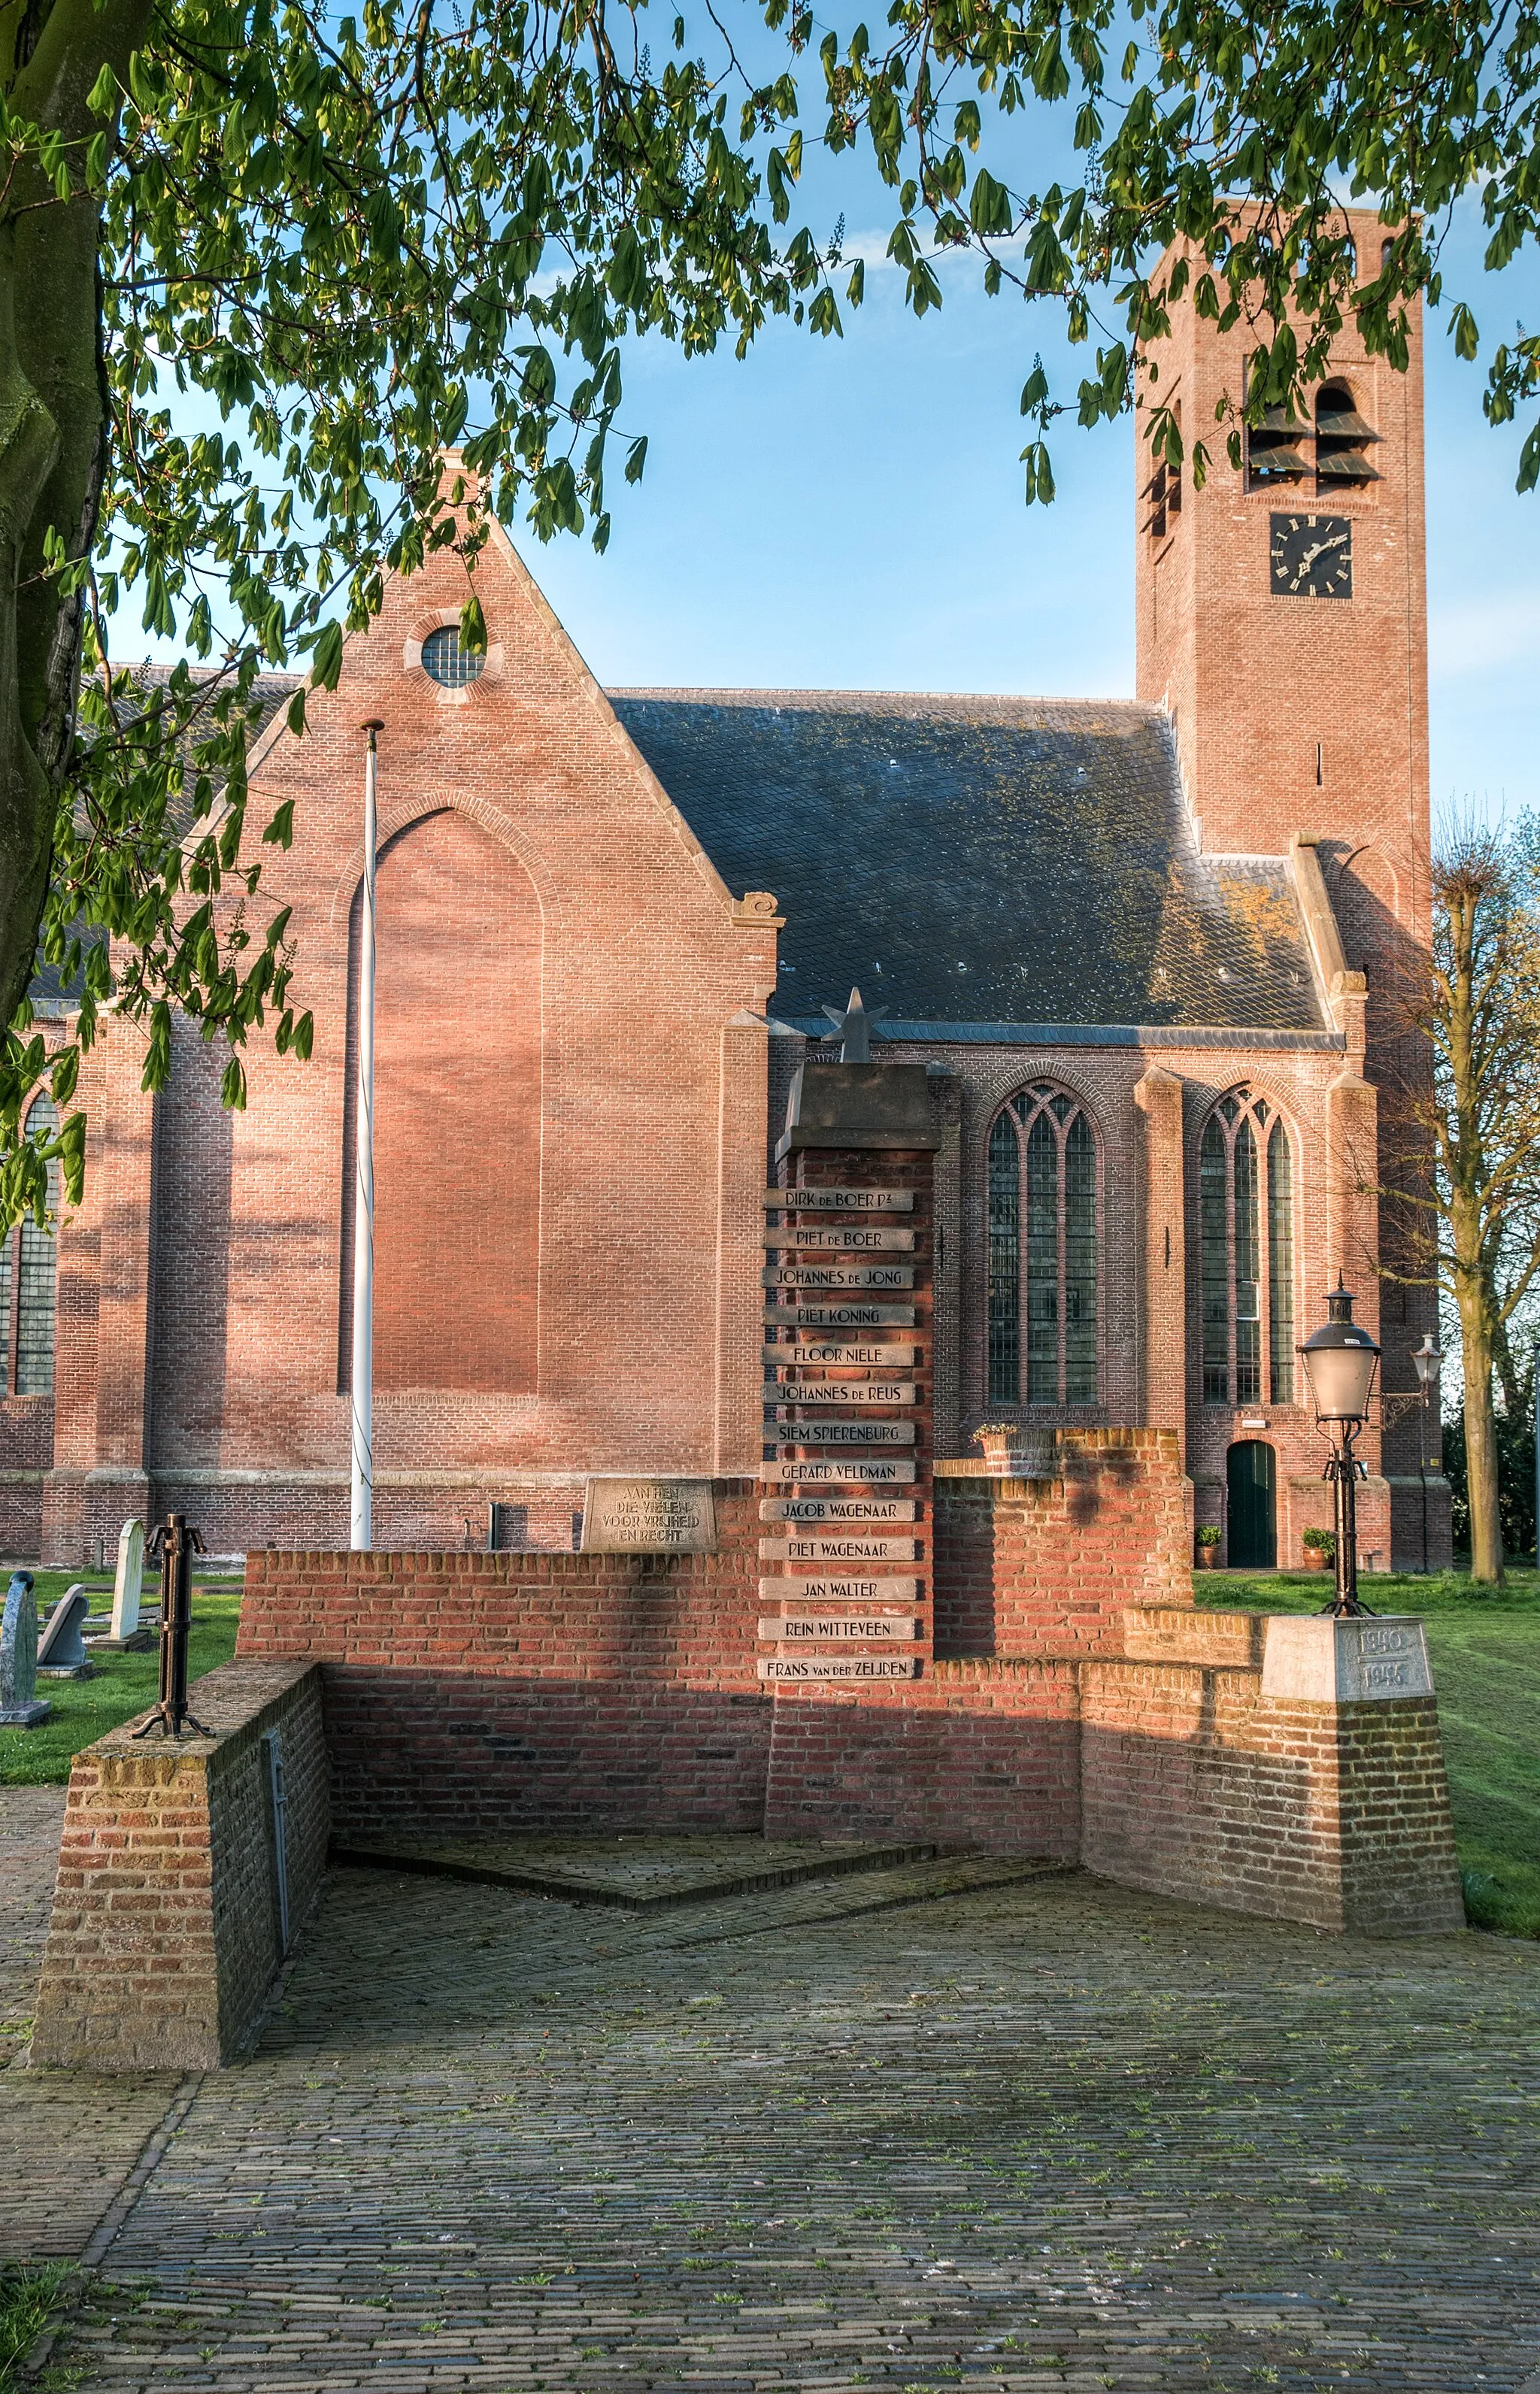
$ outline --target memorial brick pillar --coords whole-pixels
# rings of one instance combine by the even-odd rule
[[[766,1459],[763,1474],[758,1677],[773,1690],[910,1680],[924,1673],[933,1655],[932,1572],[934,1156],[941,1143],[924,1067],[855,1062],[804,1067],[777,1162],[784,1183],[766,1191]]]

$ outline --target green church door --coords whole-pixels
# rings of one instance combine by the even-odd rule
[[[1249,1440],[1233,1443],[1228,1451],[1228,1558],[1231,1568],[1271,1569],[1276,1564],[1275,1450],[1262,1441]]]

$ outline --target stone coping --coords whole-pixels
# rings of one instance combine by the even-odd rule
[[[238,1660],[219,1666],[191,1684],[188,1698],[190,1710],[213,1732],[206,1736],[186,1733],[178,1740],[153,1733],[139,1739],[134,1733],[154,1710],[151,1706],[82,1749],[75,1761],[99,1756],[114,1760],[175,1758],[178,1756],[205,1756],[252,1725],[259,1715],[320,1666],[304,1658],[292,1661]]]

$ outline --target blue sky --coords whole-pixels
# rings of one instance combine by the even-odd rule
[[[576,543],[521,543],[526,559],[595,672],[606,683],[868,688],[1127,696],[1133,689],[1131,426],[1058,428],[1053,451],[1060,494],[1050,509],[1022,505],[1019,392],[1039,348],[1062,395],[1073,392],[1087,355],[1064,347],[1046,310],[981,295],[973,265],[950,273],[944,308],[918,322],[904,310],[900,276],[868,269],[866,306],[847,317],[844,341],[819,341],[786,325],[770,330],[748,360],[685,361],[661,343],[643,347],[628,362],[627,428],[650,434],[648,469],[640,490],[616,493],[611,546],[602,559]],[[1481,372],[1454,359],[1443,310],[1428,316],[1427,353],[1432,785],[1435,808],[1453,799],[1493,813],[1540,801],[1534,756],[1540,631],[1540,494],[1514,493],[1520,431],[1493,432],[1481,414]],[[1532,258],[1497,280],[1480,273],[1481,231],[1471,210],[1453,235],[1446,264],[1493,338],[1540,317],[1540,267]],[[882,243],[852,233],[871,258]]]

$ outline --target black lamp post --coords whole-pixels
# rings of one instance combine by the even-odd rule
[[[1422,1401],[1419,1417],[1419,1468],[1422,1500],[1422,1570],[1425,1575],[1429,1570],[1428,1487],[1427,1483],[1428,1448],[1427,1431],[1429,1410],[1437,1400],[1443,1356],[1431,1335],[1426,1333],[1421,1346],[1411,1353],[1420,1388]]]
[[[1313,1400],[1317,1424],[1330,1432],[1334,1445],[1323,1476],[1334,1483],[1336,1525],[1336,1591],[1333,1602],[1323,1610],[1339,1616],[1356,1616],[1370,1611],[1359,1601],[1357,1587],[1355,1484],[1365,1469],[1352,1450],[1367,1414],[1380,1348],[1367,1330],[1352,1322],[1353,1295],[1346,1290],[1339,1272],[1338,1287],[1326,1296],[1328,1318],[1298,1348]]]

